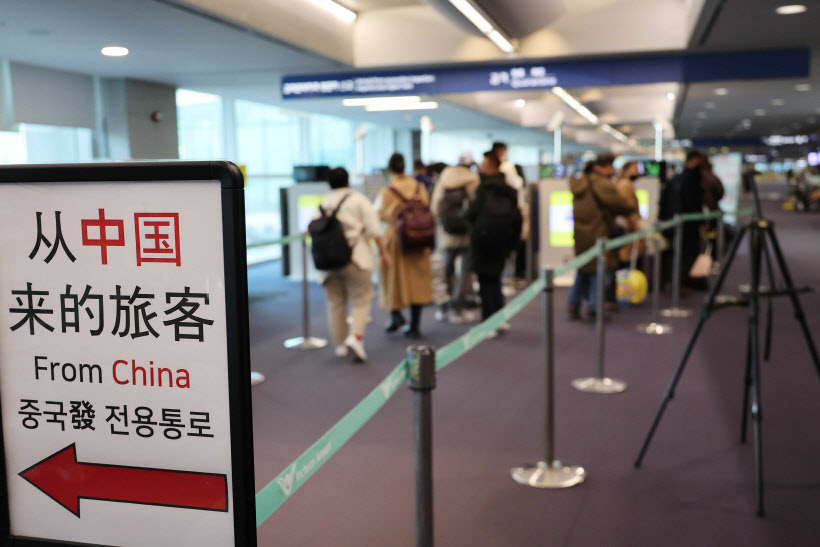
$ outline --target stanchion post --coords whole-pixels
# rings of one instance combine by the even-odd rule
[[[658,322],[661,279],[661,255],[660,244],[658,240],[659,234],[656,232],[649,238],[653,245],[653,268],[652,283],[651,306],[651,322],[637,325],[638,332],[646,334],[657,335],[668,334],[672,332],[672,326]]]
[[[284,346],[289,349],[311,350],[324,348],[328,344],[327,340],[310,336],[309,288],[308,281],[308,248],[307,243],[308,233],[303,233],[301,238],[302,288],[302,300],[303,336],[286,340]]]
[[[725,235],[724,214],[720,212],[717,218],[716,229],[716,259],[713,265],[713,273],[716,274],[720,271],[720,267],[722,263],[725,250]]]
[[[541,488],[564,488],[574,486],[583,482],[587,474],[583,467],[563,464],[555,459],[554,424],[554,346],[554,270],[546,270],[545,275],[545,285],[543,297],[543,335],[545,375],[544,389],[545,387],[544,404],[545,417],[544,426],[544,459],[536,463],[529,463],[511,469],[512,478],[517,482],[524,485]]]
[[[596,284],[596,332],[597,366],[597,376],[580,378],[572,380],[572,386],[581,391],[591,393],[609,394],[623,392],[627,387],[626,382],[605,376],[605,340],[604,309],[606,278],[607,271],[606,267],[608,251],[606,244],[606,238],[599,238],[597,243],[599,250],[597,261]]]
[[[433,513],[432,443],[432,391],[436,386],[435,349],[424,346],[410,346],[407,351],[411,372],[408,386],[413,392],[414,417],[413,421],[415,456],[416,512],[416,547],[432,547],[434,542]]]
[[[684,223],[680,214],[674,215],[675,225],[673,247],[673,277],[672,300],[672,307],[663,310],[662,315],[665,317],[689,317],[690,311],[679,307],[680,300],[681,284],[682,267],[683,235]]]

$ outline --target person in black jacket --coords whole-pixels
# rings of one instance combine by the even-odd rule
[[[478,278],[480,295],[482,302],[482,320],[486,320],[504,306],[504,297],[502,292],[501,277],[508,257],[515,247],[520,238],[522,218],[518,205],[518,196],[516,191],[505,182],[505,177],[500,171],[498,158],[493,154],[487,154],[480,173],[481,180],[474,199],[465,213],[465,217],[472,226],[470,245],[471,264]],[[510,327],[506,323],[500,330],[505,331]]]
[[[667,220],[673,218],[677,214],[702,212],[704,202],[702,172],[701,168],[707,160],[705,156],[699,152],[692,150],[687,155],[683,171],[666,183],[661,192],[659,220]],[[681,272],[683,283],[699,289],[701,281],[688,279],[688,274],[701,249],[700,224],[691,222],[683,224],[683,249],[681,259]],[[674,236],[674,229],[663,234],[671,241]]]

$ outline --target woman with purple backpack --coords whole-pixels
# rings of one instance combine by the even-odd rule
[[[395,152],[390,158],[388,169],[392,176],[389,186],[382,191],[378,213],[380,219],[388,224],[385,236],[385,246],[390,257],[389,265],[382,264],[380,271],[380,307],[391,312],[391,319],[385,327],[386,332],[391,333],[402,327],[405,337],[419,339],[422,308],[433,301],[432,284],[431,254],[435,231],[435,221],[429,210],[429,197],[425,186],[405,173],[405,160],[401,154]],[[401,310],[410,306],[410,323],[409,326]]]

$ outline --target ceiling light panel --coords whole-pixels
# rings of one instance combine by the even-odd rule
[[[129,52],[128,48],[120,46],[109,46],[102,48],[101,52],[104,56],[115,57],[121,57],[128,56]]]
[[[777,14],[782,15],[790,15],[804,13],[807,9],[806,5],[798,4],[794,4],[792,5],[786,5],[780,6],[775,10]]]
[[[398,104],[418,103],[422,101],[420,96],[396,96],[392,97],[379,97],[351,98],[343,99],[341,103],[345,106],[364,106],[375,105]]]
[[[597,116],[596,116],[583,105],[562,88],[558,86],[552,87],[552,92],[563,100],[567,104],[592,124],[596,125],[600,122]]]
[[[450,3],[455,7],[474,25],[483,33],[486,34],[494,30],[493,25],[481,14],[475,9],[475,7],[466,0],[450,0]]]
[[[449,0],[452,5],[457,9],[483,34],[505,53],[511,53],[515,51],[515,47],[506,36],[502,34],[497,26],[482,11],[479,7],[473,4],[468,0]]]
[[[346,22],[351,23],[357,18],[357,14],[354,12],[331,0],[306,0],[309,2],[319,7],[332,14],[338,18]]]
[[[437,109],[439,105],[438,102],[430,101],[428,102],[423,102],[400,104],[373,104],[365,106],[365,110],[369,112],[402,111],[407,110],[428,110]]]

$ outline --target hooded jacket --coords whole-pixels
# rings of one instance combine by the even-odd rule
[[[467,194],[468,200],[472,200],[480,181],[479,174],[472,171],[469,167],[458,165],[448,167],[443,170],[433,190],[431,201],[431,211],[437,219],[440,214],[440,206],[446,190],[464,188]],[[437,241],[440,249],[465,248],[469,246],[470,240],[469,234],[459,235],[450,234],[440,228],[437,235]]]
[[[571,179],[570,188],[573,194],[573,204],[575,251],[577,256],[595,245],[597,239],[601,237],[608,237],[615,225],[615,217],[619,215],[629,215],[637,211],[636,207],[620,194],[612,180],[596,173],[591,174]],[[607,268],[615,268],[618,262],[614,252],[609,252],[607,259]],[[595,261],[591,261],[579,269],[584,272],[593,272],[597,269]]]

